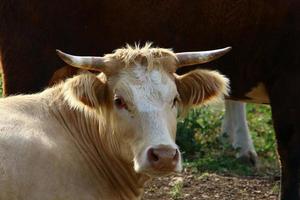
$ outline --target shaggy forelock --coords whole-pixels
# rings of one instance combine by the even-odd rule
[[[161,66],[165,68],[172,66],[174,67],[177,59],[175,53],[170,49],[160,48],[156,48],[152,47],[152,43],[147,43],[142,47],[141,48],[139,44],[135,44],[134,46],[127,44],[126,47],[115,50],[114,53],[110,54],[106,54],[104,57],[108,60],[117,60],[121,62],[127,67],[138,62],[144,62],[141,64],[146,65],[147,69],[152,69],[154,65],[155,66]],[[162,59],[159,58],[164,58]]]

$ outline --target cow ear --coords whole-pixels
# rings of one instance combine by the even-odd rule
[[[198,69],[190,72],[181,76],[175,75],[175,80],[177,88],[181,101],[183,108],[188,108],[192,106],[195,106],[209,103],[213,101],[219,100],[224,98],[224,95],[228,95],[229,87],[229,80],[225,77],[219,73],[215,71],[203,70]]]
[[[83,108],[96,108],[105,103],[108,95],[107,94],[107,85],[96,76],[97,75],[91,74],[82,74],[82,75],[69,79],[64,86],[64,96],[65,98],[71,106],[71,107],[76,108],[82,109]]]

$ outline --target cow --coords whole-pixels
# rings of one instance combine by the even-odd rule
[[[229,77],[231,84],[231,92],[229,98],[233,100],[270,104],[281,164],[281,200],[300,200],[299,182],[300,176],[300,124],[298,116],[300,112],[299,104],[300,98],[298,87],[299,83],[298,75],[300,62],[298,54],[300,46],[299,34],[300,8],[299,0],[262,0],[258,1],[248,0],[192,0],[188,1],[178,0],[166,0],[162,1],[144,0],[139,1],[127,0],[86,0],[44,1],[32,0],[26,1],[2,0],[0,4],[0,43],[5,93],[26,93],[40,90],[47,86],[54,73],[66,65],[55,56],[54,49],[58,48],[77,55],[101,55],[105,52],[109,52],[125,43],[152,41],[159,46],[172,47],[175,52],[188,51],[194,51],[200,49],[215,49],[226,46],[232,46],[234,51],[223,59],[215,61],[210,64],[204,64],[193,67],[198,68],[217,70]],[[194,68],[179,68],[178,74],[184,73]]]
[[[137,47],[128,46],[101,57],[90,57],[74,56],[58,51],[59,56],[71,66],[103,72],[99,74],[83,73],[36,94],[12,96],[0,100],[0,198],[8,200],[17,199],[40,200],[65,199],[114,200],[121,199],[136,200],[142,198],[144,184],[152,177],[182,171],[180,150],[175,143],[176,131],[176,118],[179,111],[183,113],[192,106],[203,104],[222,99],[228,92],[229,80],[217,72],[199,69],[180,76],[175,74],[176,68],[208,61],[218,58],[230,50],[229,48],[206,52],[174,53],[170,50],[161,48],[153,48],[148,43],[143,47]]]

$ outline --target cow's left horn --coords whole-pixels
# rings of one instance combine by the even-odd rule
[[[59,50],[56,50],[57,53],[62,60],[68,64],[75,67],[83,69],[91,70],[100,71],[105,73],[109,71],[107,64],[104,59],[103,57],[99,57],[83,56],[76,56],[65,53]]]
[[[214,50],[207,51],[191,52],[176,53],[176,54],[178,61],[177,68],[179,68],[185,66],[200,64],[206,63],[214,60],[224,55],[231,50],[231,47],[226,47],[226,48]]]

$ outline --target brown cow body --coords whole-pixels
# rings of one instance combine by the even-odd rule
[[[176,51],[189,51],[201,49],[213,49],[225,46],[232,46],[233,50],[230,55],[211,64],[231,79],[231,97],[235,99],[256,101],[246,96],[254,88],[260,85],[264,86],[271,104],[279,151],[282,163],[282,186],[281,199],[287,200],[300,199],[299,193],[300,145],[300,123],[299,119],[300,109],[299,104],[300,100],[299,81],[299,54],[300,42],[299,35],[300,3],[295,0],[263,0],[259,1],[245,0],[197,0],[192,1],[174,0],[155,1],[109,0],[89,0],[43,1],[33,0],[27,1],[5,0],[0,3],[0,41],[6,94],[38,91],[45,87],[49,82],[53,73],[64,65],[56,57],[54,49],[58,48],[79,55],[101,55],[127,43],[151,41],[160,46],[171,47]]]

